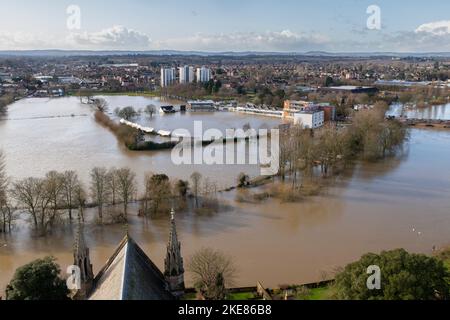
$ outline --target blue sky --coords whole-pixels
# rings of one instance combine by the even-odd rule
[[[341,52],[370,51],[450,51],[450,1],[444,0],[393,0],[314,0],[130,0],[126,1],[106,0],[39,0],[0,0],[0,46],[0,50],[27,49],[95,49],[147,50],[160,49],[214,51],[285,51],[302,52],[314,50]],[[378,5],[381,15],[381,29],[369,30],[366,25],[369,15],[366,11],[370,5]],[[77,5],[80,10],[80,29],[67,29],[68,15],[66,11],[69,5]]]

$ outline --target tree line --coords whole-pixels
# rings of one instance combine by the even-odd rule
[[[135,173],[130,168],[115,168],[95,167],[90,172],[90,180],[87,188],[81,181],[77,173],[70,170],[62,172],[50,171],[42,178],[29,177],[13,181],[7,177],[3,153],[0,151],[0,232],[10,232],[14,220],[18,218],[18,213],[22,212],[28,215],[34,228],[39,235],[44,235],[48,232],[59,222],[65,219],[71,221],[75,217],[85,222],[85,208],[97,208],[96,221],[101,224],[106,223],[121,223],[127,221],[130,203],[134,201],[140,201],[139,215],[152,218],[161,213],[167,214],[174,205],[180,209],[186,209],[191,202],[193,210],[199,213],[214,212],[218,211],[217,186],[207,178],[203,178],[201,174],[196,172],[191,175],[191,182],[183,180],[171,180],[166,174],[145,173],[143,193],[139,196]]]
[[[289,177],[292,184],[292,189],[301,189],[306,181],[316,177],[330,177],[338,174],[356,159],[362,159],[366,161],[375,161],[393,154],[401,147],[408,136],[408,129],[399,122],[393,119],[385,119],[386,103],[377,103],[373,109],[356,112],[352,115],[352,123],[345,126],[328,125],[316,131],[306,130],[299,126],[295,125],[281,131],[280,136],[280,170],[279,174],[282,181]]]

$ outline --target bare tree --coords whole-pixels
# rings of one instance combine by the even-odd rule
[[[167,207],[163,206],[164,202],[168,202],[171,198],[171,189],[170,180],[168,176],[164,174],[147,174],[145,178],[145,187],[146,189],[144,197],[144,211],[147,215],[149,212],[154,215],[161,211],[167,211]]]
[[[15,216],[16,208],[13,207],[7,199],[0,207],[0,224],[1,222],[0,228],[0,232],[11,232],[12,224],[12,223],[15,218]]]
[[[195,200],[195,204],[197,208],[199,205],[198,201],[200,189],[201,182],[202,176],[200,173],[196,172],[194,172],[191,176],[192,185],[192,189]]]
[[[128,210],[128,205],[136,191],[135,173],[134,173],[128,168],[121,168],[116,171],[118,191],[118,193],[123,204],[123,211],[124,219],[127,220]]]
[[[93,200],[96,204],[98,208],[98,217],[101,224],[103,221],[103,207],[108,197],[107,178],[108,180],[107,170],[102,167],[97,167],[91,170],[91,184],[90,186],[91,196]]]
[[[153,118],[153,116],[156,112],[156,106],[152,104],[146,106],[144,112],[151,118]]]
[[[35,228],[38,229],[38,214],[40,199],[42,195],[42,183],[40,179],[32,178],[28,178],[13,182],[11,190],[12,197],[17,201],[19,205],[25,207],[26,210],[31,214]]]
[[[107,107],[108,105],[105,99],[101,98],[97,98],[93,100],[94,105],[97,110],[103,113],[107,111]]]
[[[117,116],[126,120],[131,120],[137,116],[138,114],[135,109],[131,106],[127,106],[129,107],[120,108],[116,108],[114,112],[116,115]]]
[[[58,216],[59,209],[63,206],[63,202],[64,176],[60,173],[55,171],[51,171],[46,174],[44,181],[44,203],[49,202],[51,208],[47,213],[45,209],[42,212],[42,225],[46,224],[45,230],[54,223],[55,220]]]
[[[7,201],[7,197],[8,179],[6,171],[5,157],[4,156],[3,151],[0,150],[0,206]]]
[[[16,211],[12,207],[9,201],[8,196],[8,192],[9,180],[7,176],[5,165],[5,160],[3,152],[0,149],[0,215],[1,213],[0,220],[0,231],[5,232],[11,232],[11,226],[13,218],[13,213]]]
[[[46,216],[50,201],[45,190],[45,179],[34,178],[30,177],[22,180],[16,181],[12,184],[11,190],[11,194],[14,200],[15,199],[19,206],[23,207],[32,217],[33,224],[36,230],[45,233],[46,220]]]
[[[75,171],[65,171],[63,174],[63,196],[65,204],[68,210],[69,218],[71,221],[72,219],[72,210],[76,208],[75,205],[75,193],[76,189],[80,183],[78,176]]]
[[[233,285],[234,279],[236,275],[236,269],[232,260],[230,257],[219,251],[209,248],[203,248],[188,259],[187,269],[192,275],[195,286],[203,295],[207,299],[220,299],[223,294],[223,290],[218,290],[218,289]]]
[[[86,192],[82,184],[78,183],[75,187],[74,192],[74,200],[75,200],[74,204],[77,206],[78,210],[78,214],[81,219],[82,222],[85,222],[84,211],[85,205],[86,207],[87,197]]]
[[[113,167],[108,170],[107,177],[107,185],[111,199],[111,203],[113,206],[116,205],[117,201],[118,185],[118,171],[117,169]]]

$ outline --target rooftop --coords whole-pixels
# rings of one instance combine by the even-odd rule
[[[168,290],[164,276],[158,268],[148,257],[140,247],[127,235],[121,242],[110,259],[98,274],[94,280],[94,287],[90,296],[89,300],[170,300],[175,298]]]

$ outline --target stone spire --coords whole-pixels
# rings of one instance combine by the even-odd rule
[[[90,261],[90,256],[89,249],[86,245],[84,234],[84,227],[79,216],[77,230],[74,248],[74,264],[80,268],[80,277],[81,287],[76,294],[75,299],[83,300],[87,298],[92,288],[94,276],[93,271],[92,265]]]
[[[175,217],[175,212],[172,208],[171,215],[171,226],[169,239],[167,247],[167,252],[165,262],[165,271],[164,275],[169,285],[170,291],[176,295],[180,295],[184,293],[185,286],[184,281],[184,274],[183,259],[181,255],[181,245],[178,239],[176,228]]]

